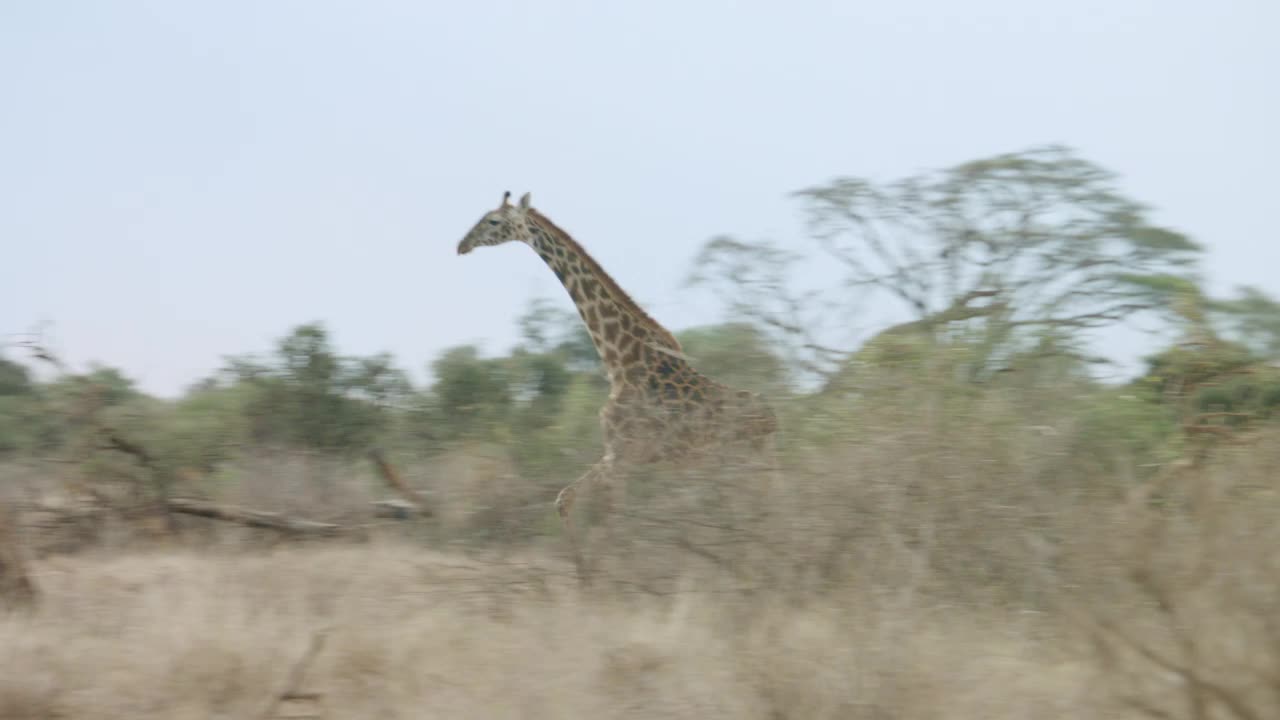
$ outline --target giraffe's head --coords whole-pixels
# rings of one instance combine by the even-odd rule
[[[509,204],[510,192],[504,193],[502,202],[499,207],[486,213],[473,227],[460,242],[457,249],[459,255],[467,254],[476,247],[502,244],[511,241],[529,242],[532,237],[528,219],[528,212],[530,208],[530,193],[525,193],[520,199],[518,205]]]

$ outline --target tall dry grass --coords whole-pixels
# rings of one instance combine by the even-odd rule
[[[666,598],[582,595],[570,582],[568,566],[535,556],[497,561],[470,560],[396,543],[357,547],[290,548],[252,555],[180,551],[47,560],[38,571],[46,601],[35,615],[0,620],[0,717],[242,718],[254,716],[278,689],[316,631],[328,629],[328,641],[299,689],[318,692],[328,717],[493,718],[733,717],[737,718],[1076,717],[1097,707],[1087,668],[1038,636],[1034,621],[968,610],[942,614],[903,606],[868,593],[851,592],[840,601],[786,606],[690,591]]]
[[[181,535],[152,550],[102,540],[90,554],[42,554],[31,566],[42,597],[36,611],[0,619],[0,717],[251,717],[269,702],[317,631],[328,628],[327,641],[301,688],[319,693],[327,717],[1129,718],[1280,718],[1280,432],[1262,432],[1249,445],[1219,448],[1200,465],[1156,467],[1125,443],[1092,437],[1065,399],[995,391],[955,395],[907,384],[873,414],[808,417],[808,433],[786,436],[780,474],[746,463],[699,469],[659,467],[633,473],[622,516],[590,534],[601,581],[586,590],[577,587],[550,500],[567,479],[524,480],[497,448],[463,448],[428,461],[398,458],[436,504],[437,516],[426,523],[381,527],[363,545],[334,540],[302,546],[264,544],[262,535],[191,520]],[[216,499],[333,521],[369,523],[367,501],[385,494],[368,466],[303,455],[258,454],[243,457],[195,489]],[[1162,479],[1147,495],[1134,495],[1134,486]]]

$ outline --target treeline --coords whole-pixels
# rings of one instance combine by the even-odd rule
[[[597,413],[608,389],[592,345],[573,314],[539,302],[520,319],[523,339],[507,356],[485,357],[472,345],[447,349],[428,367],[431,383],[417,388],[389,354],[358,357],[341,355],[323,323],[298,325],[263,356],[230,356],[218,372],[193,384],[179,399],[149,397],[118,369],[100,367],[38,383],[30,360],[13,351],[0,360],[0,453],[9,457],[49,455],[73,449],[91,434],[106,427],[135,440],[173,471],[184,468],[207,473],[249,448],[297,448],[337,455],[359,455],[375,445],[425,457],[469,441],[508,444],[518,464],[532,473],[562,469],[566,464],[565,448],[581,445],[596,432]],[[732,382],[773,392],[785,390],[782,362],[766,348],[762,336],[747,325],[729,324],[684,332],[680,336],[708,372]]]

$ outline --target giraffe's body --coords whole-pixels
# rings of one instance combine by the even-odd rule
[[[465,254],[478,246],[517,241],[529,244],[556,274],[578,309],[608,375],[611,393],[600,412],[605,456],[584,475],[565,488],[557,498],[557,507],[577,548],[570,516],[576,488],[585,482],[611,482],[616,465],[641,465],[664,461],[688,461],[725,452],[734,445],[760,450],[777,428],[774,413],[759,396],[715,382],[691,367],[675,337],[638,306],[578,243],[530,205],[527,193],[516,207],[504,200],[499,208],[486,214],[460,242],[457,253]]]

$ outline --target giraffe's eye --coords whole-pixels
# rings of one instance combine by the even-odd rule
[[[495,226],[499,225],[499,221],[495,219],[491,219],[487,221],[490,226]]]

